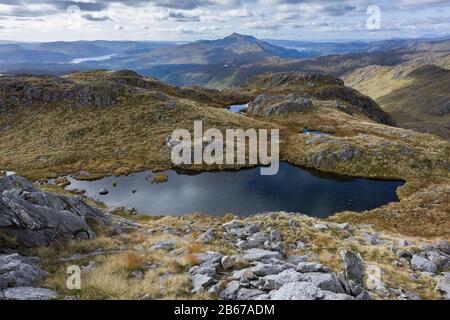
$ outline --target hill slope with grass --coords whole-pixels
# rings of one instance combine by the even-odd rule
[[[450,139],[450,106],[449,102],[450,71],[435,65],[416,66],[407,64],[394,67],[371,66],[357,70],[345,76],[346,83],[372,97],[396,120],[399,125],[403,127],[436,134]]]
[[[35,184],[0,170],[0,253],[0,266],[6,266],[12,273],[0,274],[0,295],[6,298],[37,296],[50,299],[188,299],[285,298],[292,284],[294,289],[306,286],[315,294],[309,299],[440,299],[448,297],[446,272],[449,266],[450,238],[450,143],[441,137],[382,124],[382,110],[368,98],[345,86],[336,77],[307,73],[265,74],[255,78],[242,87],[223,91],[195,87],[187,88],[174,87],[129,71],[110,72],[90,71],[59,77],[0,77],[0,168],[31,178]],[[110,208],[74,191],[64,189],[68,181],[60,178],[53,185],[48,178],[71,174],[81,179],[94,179],[109,175],[131,174],[138,171],[171,169],[195,171],[237,169],[243,166],[174,166],[170,160],[172,131],[184,127],[192,132],[194,120],[202,120],[205,128],[229,129],[276,128],[280,130],[280,159],[295,165],[348,176],[404,180],[406,184],[397,190],[399,201],[362,213],[345,211],[325,219],[312,218],[299,213],[271,212],[244,218],[232,215],[212,216],[188,212],[182,216],[130,216],[128,210]],[[354,264],[360,269],[377,266],[384,275],[375,289],[364,284],[369,271],[357,274],[358,285],[344,273]],[[75,292],[67,289],[67,268],[75,263],[83,267],[83,287]],[[14,235],[24,234],[33,239],[42,232],[50,234],[44,246],[23,247]],[[245,114],[232,113],[225,107],[231,104],[248,102],[249,106]],[[248,289],[248,279],[240,274],[248,274],[262,285],[261,290]],[[328,137],[304,134],[304,128],[331,133]],[[284,284],[285,275],[304,281]],[[30,287],[17,287],[16,279]],[[22,270],[34,270],[25,275]]]
[[[148,53],[124,59],[119,62],[128,67],[135,68],[133,67],[144,68],[157,64],[162,65],[215,65],[219,64],[226,65],[241,65],[254,61],[263,60],[270,57],[291,58],[304,58],[308,56],[296,50],[279,47],[249,36],[234,33],[229,36],[222,39],[214,40],[204,40],[176,46],[154,50]]]
[[[167,143],[173,131],[180,128],[192,130],[194,120],[202,120],[205,128],[224,130],[228,128],[278,128],[280,132],[280,159],[296,165],[344,175],[405,180],[407,184],[399,191],[402,202],[378,209],[374,215],[353,215],[354,220],[363,220],[368,217],[382,227],[404,232],[428,235],[449,233],[449,211],[444,200],[448,197],[448,188],[450,143],[438,137],[385,125],[379,115],[385,115],[376,104],[370,103],[370,114],[364,103],[368,98],[343,86],[339,79],[327,76],[308,74],[281,74],[265,75],[250,82],[242,88],[221,91],[194,87],[190,88],[173,87],[129,71],[111,72],[93,71],[73,74],[63,77],[0,77],[0,167],[13,171],[30,178],[41,179],[79,172],[89,172],[89,179],[112,174],[127,174],[148,169],[159,170],[174,168],[170,159],[171,150]],[[261,96],[269,97],[262,108],[276,111],[272,113],[248,113],[243,115],[231,112],[225,107],[232,104],[251,102],[256,105],[262,101]],[[179,168],[197,171],[225,169],[237,169],[243,166],[197,165]],[[303,134],[303,128],[335,133],[327,137],[313,137]],[[350,99],[341,95],[340,90],[351,91]],[[421,220],[421,230],[417,230],[416,218]],[[412,215],[411,204],[419,204]]]

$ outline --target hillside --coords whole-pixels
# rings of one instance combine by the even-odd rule
[[[325,73],[340,77],[357,69],[373,65],[393,67],[402,64],[409,64],[417,66],[428,64],[434,64],[444,68],[450,68],[450,41],[446,39],[401,39],[370,42],[352,42],[332,43],[273,40],[262,41],[253,37],[235,33],[222,39],[202,41],[180,44],[175,42],[96,41],[0,44],[0,68],[3,73],[18,74],[22,73],[62,75],[70,72],[97,69],[115,70],[130,69],[144,75],[153,77],[168,83],[181,86],[198,85],[214,88],[222,88],[241,85],[254,76],[266,72],[304,71]]]
[[[243,87],[259,93],[284,94],[295,94],[310,98],[314,98],[322,100],[334,100],[337,108],[349,114],[357,114],[367,117],[380,123],[391,125],[395,125],[395,122],[391,119],[390,115],[385,112],[369,97],[363,95],[351,88],[345,86],[343,81],[337,78],[331,76],[319,74],[299,72],[291,72],[287,73],[270,73],[262,74],[250,79]]]
[[[154,65],[181,65],[185,64],[192,65],[240,65],[249,63],[253,61],[263,60],[270,57],[291,58],[301,58],[306,56],[299,51],[275,46],[250,36],[246,36],[235,33],[225,38],[217,40],[204,40],[168,48],[157,49],[137,57],[127,58],[117,61],[121,65],[130,68],[139,68],[144,69]]]
[[[370,99],[343,85],[341,80],[332,77],[309,74],[279,74],[263,79],[264,84],[257,79],[240,89],[218,91],[199,87],[185,88],[173,87],[151,78],[142,77],[131,71],[105,72],[101,70],[71,74],[63,77],[41,77],[25,76],[0,78],[0,127],[3,137],[10,137],[1,141],[11,146],[3,148],[2,156],[3,166],[22,172],[27,171],[32,177],[50,169],[52,173],[79,170],[84,167],[103,174],[112,170],[134,170],[138,167],[161,165],[169,160],[169,154],[158,149],[177,126],[192,128],[192,119],[199,119],[219,127],[238,125],[245,127],[267,125],[267,120],[259,120],[230,113],[224,107],[239,103],[247,103],[262,93],[279,94],[293,94],[316,100],[318,106],[328,102],[335,110],[326,109],[326,113],[335,113],[369,119],[382,123],[391,123],[390,118]],[[281,87],[278,78],[282,77],[289,86]],[[21,165],[15,163],[17,158],[24,157]],[[102,168],[96,168],[97,162],[102,162]],[[131,138],[137,141],[122,144]],[[274,90],[278,85],[284,92]],[[152,150],[150,159],[146,153]],[[108,133],[114,131],[114,137]],[[143,150],[143,145],[150,149]]]
[[[174,129],[183,128],[191,130],[194,120],[203,120],[205,127],[226,128],[279,128],[281,136],[281,159],[297,165],[328,172],[365,177],[399,179],[407,181],[400,193],[402,201],[395,209],[402,220],[401,227],[397,226],[396,219],[385,219],[389,214],[389,208],[379,209],[371,220],[382,227],[412,232],[416,229],[416,223],[409,211],[410,197],[429,197],[443,201],[447,192],[444,186],[448,173],[450,145],[437,137],[383,125],[383,118],[373,117],[385,114],[372,102],[368,105],[371,100],[343,86],[339,79],[322,75],[286,74],[266,75],[251,82],[241,89],[220,91],[197,88],[176,88],[129,71],[114,72],[93,71],[73,74],[60,78],[50,77],[0,77],[1,114],[0,123],[0,166],[32,178],[46,178],[88,170],[91,178],[112,174],[126,174],[149,169],[167,169],[172,167],[167,139]],[[445,223],[435,227],[447,213],[429,207],[432,202],[421,205],[422,234],[446,233],[449,229]],[[250,101],[254,106],[261,102],[264,109],[276,110],[273,114],[249,113],[245,115],[230,112],[224,106]],[[316,138],[301,134],[303,128],[333,132],[333,136]],[[202,166],[185,168],[191,170],[209,170],[229,168],[225,166]],[[350,99],[341,95],[341,90],[350,94]],[[279,79],[285,79],[284,89]],[[316,94],[325,91],[326,95]]]
[[[293,71],[323,73],[333,75],[337,77],[342,77],[360,68],[376,65],[390,67],[401,65],[421,66],[427,64],[435,64],[444,68],[450,68],[450,51],[447,42],[437,42],[433,45],[427,45],[423,44],[406,48],[393,49],[385,51],[375,50],[370,52],[343,54],[345,55],[332,55],[306,59],[289,59],[271,56],[259,60],[255,59],[242,64],[217,64],[213,60],[212,64],[177,64],[157,65],[146,68],[136,65],[131,65],[139,70],[144,74],[152,76],[175,85],[202,85],[210,87],[222,88],[241,85],[256,75],[268,72],[289,72]],[[110,63],[104,67],[113,67],[115,63]]]
[[[450,71],[435,65],[426,65],[418,67],[409,63],[393,67],[372,66],[356,70],[344,77],[347,84],[374,98],[383,108],[387,112],[403,127],[436,134],[450,139],[450,108],[448,103],[449,97]]]
[[[263,74],[252,79],[242,87],[223,91],[194,87],[174,87],[129,71],[91,71],[71,74],[63,77],[0,76],[0,168],[34,179],[34,183],[11,173],[0,171],[0,253],[0,264],[7,267],[16,278],[2,276],[1,296],[8,299],[37,296],[42,299],[62,299],[75,295],[67,286],[67,268],[75,263],[83,266],[83,287],[76,292],[76,299],[252,299],[261,295],[274,299],[285,296],[285,287],[265,280],[283,281],[285,275],[303,280],[300,285],[315,290],[312,299],[442,299],[449,292],[439,284],[449,266],[448,256],[450,233],[450,142],[436,136],[386,125],[388,117],[371,99],[345,86],[341,80],[332,76],[310,73],[287,73]],[[205,129],[276,128],[280,130],[280,160],[296,166],[318,170],[315,175],[330,173],[345,176],[400,180],[406,183],[396,191],[400,200],[366,212],[343,211],[325,219],[310,217],[299,213],[273,212],[241,217],[232,215],[212,216],[188,212],[181,216],[134,216],[131,210],[108,207],[78,190],[66,191],[67,178],[48,180],[70,174],[85,181],[112,175],[128,175],[132,177],[147,169],[161,175],[160,170],[171,169],[192,174],[206,171],[242,169],[242,165],[214,165],[174,166],[171,161],[171,135],[174,129],[185,128],[192,132],[194,120],[202,120]],[[384,276],[376,289],[363,284],[361,272],[356,287],[346,273],[350,259],[363,270],[365,265],[379,267]],[[249,102],[245,114],[230,112],[225,106]],[[262,290],[248,289],[248,279],[239,274],[250,272],[253,281],[262,282]],[[304,134],[304,128],[325,132],[329,135]],[[178,201],[176,194],[161,201]],[[17,278],[29,287],[17,287]],[[422,255],[431,261],[424,267]],[[151,181],[147,179],[142,188],[150,187]],[[420,77],[424,70],[420,70],[411,76]],[[268,268],[275,274],[266,276]],[[208,283],[198,281],[207,277]]]
[[[427,38],[419,39],[398,39],[370,41],[356,41],[324,42],[285,40],[265,40],[270,43],[276,45],[295,49],[316,54],[317,56],[338,55],[372,52],[382,52],[405,48],[409,49],[434,51],[438,50],[443,51],[448,51],[450,46],[450,40],[448,38],[432,39]]]
[[[235,33],[222,39],[214,40],[204,40],[150,51],[142,54],[115,58],[98,65],[103,68],[112,69],[123,68],[135,70],[145,75],[155,77],[173,85],[199,85],[211,87],[223,87],[228,83],[227,78],[237,70],[244,66],[259,62],[274,59],[295,60],[312,57],[313,55],[293,49],[289,49],[273,45],[250,36],[242,35]]]

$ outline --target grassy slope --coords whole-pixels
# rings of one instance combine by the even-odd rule
[[[166,86],[159,82],[148,80],[149,89],[121,93],[115,104],[108,107],[76,107],[71,101],[55,104],[36,103],[32,106],[15,108],[12,112],[8,112],[0,119],[1,137],[2,167],[11,168],[33,178],[52,176],[68,172],[87,170],[95,174],[119,174],[149,168],[167,167],[170,162],[170,150],[165,145],[165,139],[177,128],[193,128],[193,120],[203,120],[207,126],[228,126],[257,127],[258,123],[233,114],[217,106],[243,100],[242,95],[233,96],[227,101],[226,93],[201,89],[182,89]],[[103,83],[104,73],[98,72],[80,75],[76,74],[69,77],[76,83],[90,83],[97,88],[97,82]],[[28,80],[35,85],[39,79]]]
[[[281,130],[281,157],[294,164],[335,173],[377,178],[390,178],[407,180],[407,184],[399,192],[402,201],[373,211],[365,215],[347,213],[344,218],[373,223],[378,227],[408,234],[428,236],[449,236],[450,225],[449,194],[449,166],[450,144],[446,141],[434,136],[386,126],[376,123],[363,114],[355,113],[350,115],[335,109],[336,101],[314,99],[315,109],[300,114],[271,118],[233,114],[218,106],[245,98],[245,94],[169,87],[147,78],[146,90],[124,90],[114,105],[107,107],[74,107],[69,102],[56,105],[48,104],[38,104],[17,108],[4,114],[0,119],[0,167],[15,171],[32,178],[43,178],[85,170],[93,173],[92,177],[110,174],[123,174],[145,169],[163,169],[171,167],[169,147],[165,146],[165,138],[176,128],[192,128],[193,120],[203,120],[206,127],[226,128],[277,127]],[[109,73],[96,73],[73,75],[69,78],[77,83],[96,81],[111,77]],[[312,138],[298,133],[305,127],[335,132],[333,137]],[[359,149],[363,151],[362,156],[344,161],[336,161],[335,154],[350,149]],[[300,93],[302,88],[284,88],[283,94],[291,92]],[[216,167],[200,167],[193,168],[199,170],[221,169]],[[254,94],[247,88],[247,99]],[[317,161],[318,155],[324,161]]]
[[[372,97],[403,127],[436,134],[450,139],[450,113],[438,115],[432,110],[448,103],[448,89],[450,85],[450,71],[433,65],[428,65],[417,67],[417,63],[409,63],[393,67],[371,66],[356,70],[344,77],[347,85],[351,86]],[[445,66],[445,59],[439,62]]]

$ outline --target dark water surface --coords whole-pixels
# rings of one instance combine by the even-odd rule
[[[335,134],[333,133],[325,132],[317,130],[309,130],[306,128],[303,129],[303,134],[310,135],[327,136],[331,136]]]
[[[181,215],[194,212],[217,215],[232,213],[239,215],[248,215],[270,211],[281,211],[298,212],[318,217],[325,217],[345,210],[362,211],[372,209],[397,200],[396,189],[404,183],[397,181],[381,181],[357,178],[349,178],[324,174],[299,168],[286,163],[280,163],[280,172],[274,176],[260,176],[260,168],[227,172],[206,172],[195,175],[179,174],[174,171],[165,172],[169,177],[168,183],[152,184],[154,174],[149,171],[134,174],[130,176],[108,177],[95,181],[80,181],[68,176],[71,183],[69,189],[86,190],[86,195],[113,207],[135,208],[139,213],[151,215]],[[100,195],[98,190],[105,188],[110,192],[106,195]]]

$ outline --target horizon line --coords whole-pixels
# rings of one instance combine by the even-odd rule
[[[80,39],[74,40],[53,40],[49,41],[29,40],[17,41],[19,40],[0,39],[0,44],[4,44],[5,42],[14,43],[35,43],[72,42],[94,42],[98,41],[115,42],[158,42],[175,43],[179,42],[186,43],[191,43],[201,41],[218,40],[227,38],[235,34],[243,36],[249,36],[264,41],[285,41],[308,42],[314,42],[318,43],[323,42],[365,42],[369,43],[372,42],[396,40],[420,40],[424,39],[431,40],[436,40],[450,38],[450,33],[446,35],[436,36],[398,37],[391,37],[375,39],[369,38],[357,38],[353,39],[347,38],[337,38],[329,39],[325,38],[319,39],[297,39],[279,38],[281,39],[273,38],[259,38],[250,34],[242,34],[234,32],[222,37],[218,37],[209,39],[201,38],[194,40],[143,40],[121,39],[110,40],[98,38],[93,40]]]

